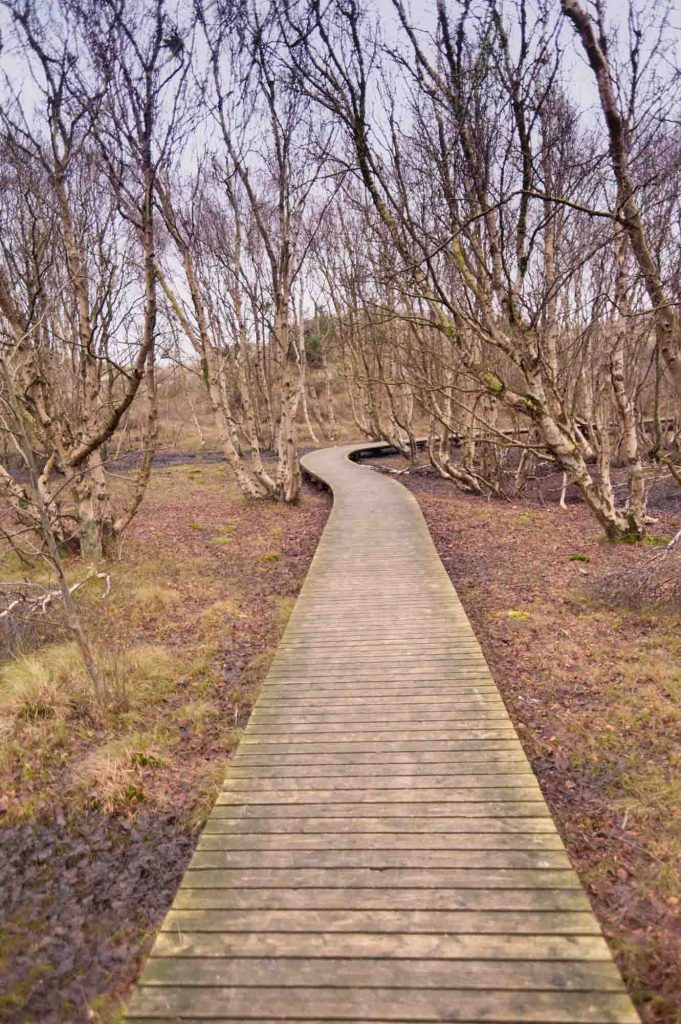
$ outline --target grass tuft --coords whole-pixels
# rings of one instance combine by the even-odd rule
[[[0,716],[5,719],[32,722],[44,719],[64,719],[78,714],[100,712],[96,705],[94,693],[77,645],[71,642],[45,647],[0,668]],[[174,673],[173,660],[163,648],[151,645],[140,645],[126,652],[108,653],[97,657],[111,709],[137,709],[159,700],[172,684]]]
[[[132,596],[132,602],[135,607],[149,613],[167,611],[178,605],[182,602],[182,596],[178,591],[172,588],[151,583],[138,586]]]
[[[247,616],[242,612],[238,601],[229,599],[215,601],[199,615],[201,624],[210,631],[214,631],[223,626],[226,620],[232,620],[246,618]]]
[[[107,813],[126,809],[146,801],[144,790],[144,778],[147,771],[164,766],[167,762],[160,751],[154,749],[150,738],[142,734],[134,733],[104,743],[85,754],[72,768],[73,788],[85,803]]]
[[[76,707],[90,707],[93,699],[92,689],[85,672],[80,651],[73,642],[48,646],[6,665],[0,672],[0,713],[4,717],[30,721],[54,717]]]

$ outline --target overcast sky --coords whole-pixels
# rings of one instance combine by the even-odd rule
[[[570,96],[584,112],[586,119],[601,117],[593,76],[570,25],[563,19],[560,39],[565,53],[563,76]],[[17,53],[10,19],[6,10],[0,5],[0,30],[3,46],[0,52],[0,76],[6,76],[14,90],[19,90],[28,106],[39,97],[38,89],[27,72],[25,64]],[[670,51],[669,67],[679,67],[678,47],[681,42],[681,0],[635,0],[641,9],[659,15],[666,10],[670,10],[670,28],[667,37],[677,49],[676,55]],[[368,7],[377,11],[385,39],[393,42],[397,36],[397,19],[391,0],[364,0]],[[609,0],[607,7],[609,24],[618,28],[620,51],[626,52],[627,20],[628,0]],[[413,23],[426,34],[434,25],[435,0],[411,0],[410,8]],[[514,0],[502,0],[513,37],[513,24]],[[188,9],[189,0],[168,0],[168,11]],[[447,0],[454,19],[460,7],[457,0]],[[43,12],[50,6],[50,0],[36,0],[38,11]],[[560,9],[560,0],[554,0],[556,17]],[[0,103],[4,88],[0,77]],[[479,0],[480,9],[484,6],[484,0]]]

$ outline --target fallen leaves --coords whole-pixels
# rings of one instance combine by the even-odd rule
[[[674,637],[681,634],[658,617],[596,606],[589,598],[586,580],[606,573],[614,564],[638,558],[636,550],[604,544],[585,509],[574,503],[558,515],[538,504],[512,506],[466,497],[438,478],[421,474],[402,478],[417,497],[439,552],[469,615],[575,865],[592,896],[594,908],[609,937],[646,1024],[678,1024],[681,1019],[681,917],[677,893],[681,888],[681,807],[679,803],[678,752],[681,748],[681,691]]]

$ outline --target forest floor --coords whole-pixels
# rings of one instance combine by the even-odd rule
[[[103,714],[94,707],[75,651],[56,628],[38,637],[26,632],[26,656],[0,670],[0,1019],[8,1024],[76,1024],[117,1019],[119,1000],[131,984],[184,871],[200,826],[209,810],[307,570],[329,511],[329,496],[306,487],[298,507],[244,502],[223,467],[205,461],[197,465],[156,468],[147,497],[127,537],[121,560],[111,568],[111,593],[103,597],[101,581],[94,580],[79,592],[81,610],[90,634],[100,640],[99,652],[112,693],[112,706]],[[67,566],[72,580],[87,575],[87,568],[75,560]],[[26,567],[14,566],[17,581],[26,575]],[[12,577],[3,557],[2,580]]]
[[[298,508],[245,503],[213,457],[176,455],[154,470],[150,491],[112,573],[108,597],[94,580],[81,595],[81,608],[92,634],[106,634],[107,677],[119,696],[106,716],[94,712],[82,682],[72,688],[79,661],[61,635],[26,637],[33,653],[3,669],[3,693],[15,693],[15,702],[0,706],[0,915],[0,1019],[10,1024],[112,1022],[177,886],[296,597],[328,514],[329,497],[307,488]],[[430,473],[399,476],[418,498],[441,556],[462,598],[553,813],[646,1024],[681,1022],[681,612],[619,608],[595,599],[593,586],[615,567],[641,558],[639,549],[608,545],[584,508],[573,502],[563,512],[554,504],[561,480],[545,480],[534,501],[501,502],[466,497]],[[663,496],[654,532],[670,536],[679,513],[671,498]],[[405,467],[401,459],[375,461],[381,469]],[[81,564],[68,566],[73,579],[84,572]]]
[[[596,585],[620,566],[642,558],[640,548],[609,544],[583,505],[572,502],[564,509],[537,501],[504,502],[462,495],[448,482],[425,470],[398,476],[417,498],[441,557],[465,607],[573,861],[645,1022],[681,1022],[681,610],[616,607],[596,598]],[[678,510],[671,496],[662,490],[652,534],[668,539],[678,528]],[[378,470],[404,469],[404,459],[371,460]],[[543,482],[545,492],[560,492],[560,476]]]

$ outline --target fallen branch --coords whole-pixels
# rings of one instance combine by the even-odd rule
[[[667,544],[647,553],[632,564],[609,575],[600,581],[597,587],[597,591],[600,597],[609,603],[627,605],[650,604],[657,607],[663,604],[674,604],[681,601],[681,529]]]
[[[2,583],[2,589],[19,588],[37,590],[41,593],[34,596],[22,591],[0,614],[0,620],[7,618],[19,607],[31,613],[45,614],[48,608],[54,601],[63,597],[61,589],[49,589],[40,584],[25,581],[21,583]],[[93,572],[85,578],[69,586],[69,593],[74,594],[93,579],[101,579],[105,580],[104,591],[104,598],[109,595],[111,587],[111,577],[108,571]]]

